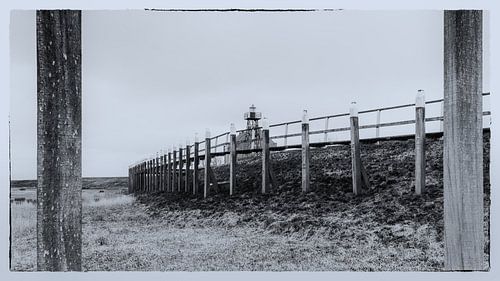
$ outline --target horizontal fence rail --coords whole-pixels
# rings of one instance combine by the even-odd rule
[[[303,192],[309,191],[309,148],[331,145],[344,145],[351,144],[353,164],[353,190],[355,194],[361,193],[362,188],[369,185],[368,178],[359,157],[359,141],[374,141],[382,139],[422,138],[421,134],[431,134],[425,131],[425,124],[433,122],[443,122],[442,106],[440,116],[425,117],[425,106],[435,104],[443,104],[443,99],[424,101],[423,91],[418,91],[416,102],[400,105],[358,111],[354,103],[351,107],[350,112],[309,118],[306,110],[302,119],[268,125],[266,118],[262,119],[262,126],[237,130],[231,125],[231,130],[212,137],[207,129],[205,140],[199,140],[196,136],[193,144],[180,145],[166,152],[161,152],[153,157],[142,159],[129,166],[129,192],[136,194],[159,191],[174,192],[182,192],[209,195],[213,190],[217,191],[219,184],[230,184],[230,190],[231,196],[235,190],[235,183],[236,155],[244,155],[254,153],[262,153],[263,161],[263,183],[262,192],[266,193],[273,184],[273,175],[268,155],[270,151],[281,151],[291,149],[303,149],[302,158]],[[382,113],[390,111],[415,108],[416,115],[411,119],[384,122],[380,122]],[[211,169],[212,165],[229,164],[231,169],[230,182],[219,183]],[[411,134],[395,134],[381,137],[380,128],[401,127],[406,125],[413,125],[420,130]],[[245,141],[250,148],[239,148],[235,135],[249,132],[252,139]],[[359,121],[367,119],[363,116],[376,112],[376,123],[359,125]],[[350,132],[351,137],[344,139],[328,139],[335,133]],[[358,130],[375,129],[375,136],[361,137]],[[316,123],[323,121],[322,129],[311,130],[310,124]],[[343,126],[338,126],[340,118],[349,118],[350,123]],[[281,130],[285,132],[270,136],[271,131]],[[322,136],[322,140],[311,140],[311,136]],[[420,147],[415,148],[421,153],[425,153],[422,143]],[[491,116],[491,111],[484,111],[482,116]],[[301,140],[290,144],[292,138],[301,138]],[[199,171],[203,171],[203,183],[199,177]],[[417,193],[423,192],[422,183]],[[442,124],[439,129],[436,133],[442,132]],[[292,127],[302,126],[294,131]],[[483,93],[484,98],[491,93]],[[336,127],[329,127],[336,123]],[[419,184],[423,179],[418,179]]]

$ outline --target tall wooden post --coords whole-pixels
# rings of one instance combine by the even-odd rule
[[[167,192],[172,192],[172,152],[169,151],[167,155]]]
[[[146,166],[147,183],[146,189],[146,193],[150,193],[149,192],[151,188],[151,160],[148,160]]]
[[[37,46],[37,109],[37,211],[37,271],[82,271],[82,225],[81,124],[81,11],[73,10],[46,10],[36,12]]]
[[[416,114],[415,137],[415,193],[419,196],[425,189],[425,169],[426,165],[425,154],[425,139],[426,135],[425,132],[425,98],[423,90],[419,90],[417,95],[416,102],[416,108],[415,106]]]
[[[131,193],[131,189],[132,183],[131,177],[132,177],[131,169],[129,166],[128,173],[128,184],[127,188],[128,186],[127,193],[129,194]]]
[[[210,184],[210,180],[209,173],[210,172],[211,156],[210,132],[207,128],[205,142],[205,157],[204,161],[205,166],[204,177],[204,198],[208,197],[208,192]]]
[[[154,192],[158,191],[159,183],[159,179],[158,174],[159,166],[158,155],[154,158],[153,162],[154,168]]]
[[[484,219],[483,202],[483,144],[482,121],[482,11],[476,10],[444,11],[444,150],[443,154],[444,184],[445,268],[449,270],[483,270],[484,240],[483,224]]]
[[[199,190],[199,142],[197,134],[195,135],[194,150],[193,177],[193,193],[195,196],[198,192]]]
[[[360,150],[359,135],[358,110],[355,102],[352,102],[350,110],[350,123],[351,145],[352,172],[353,192],[356,196],[362,193],[362,178]]]
[[[230,156],[229,160],[230,176],[229,183],[230,181],[230,195],[233,195],[236,184],[236,165],[237,159],[236,148],[237,150],[236,144],[237,146],[236,139],[236,129],[234,123],[231,123],[230,128],[230,138],[229,136],[230,144]]]
[[[190,147],[188,143],[187,142],[185,151],[186,153],[186,159],[185,164],[186,162],[185,175],[185,180],[184,185],[185,183],[185,188],[184,188],[186,193],[189,192],[190,186],[190,168],[191,164],[190,157]]]
[[[174,192],[178,190],[176,190],[177,180],[177,153],[174,146],[173,151],[173,160],[172,165],[173,163],[172,180],[172,191]]]
[[[263,117],[262,124],[262,139],[261,143],[262,151],[262,193],[264,194],[270,192],[270,161],[269,138],[269,124],[267,119]]]
[[[302,120],[302,156],[301,154],[302,162],[302,173],[301,171],[302,177],[302,192],[310,192],[310,158],[309,135],[309,119],[308,114],[306,110],[304,110]]]
[[[178,192],[182,192],[182,188],[183,168],[183,150],[181,145],[179,145],[179,156],[178,177],[177,190]]]
[[[142,193],[144,179],[143,176],[143,163],[142,161],[139,165],[139,186],[136,194]]]
[[[166,156],[163,152],[162,154],[161,159],[161,191],[166,191]]]

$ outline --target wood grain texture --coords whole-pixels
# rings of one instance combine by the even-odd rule
[[[482,11],[459,10],[444,12],[444,148],[443,156],[444,178],[444,214],[445,236],[445,266],[447,270],[481,270],[485,268],[483,262],[484,248],[483,215],[483,148],[482,125]]]
[[[262,149],[262,191],[261,189],[262,194],[267,194],[270,190],[270,160],[269,139],[269,130],[262,130],[262,139],[261,143]]]
[[[82,212],[81,195],[82,189],[81,162],[81,11],[60,10],[54,11],[45,10],[36,12],[37,56],[37,144],[37,271],[82,271]]]
[[[425,191],[425,180],[426,176],[425,173],[426,162],[425,157],[425,107],[416,107],[416,114],[415,137],[415,194],[419,195]]]
[[[185,171],[184,190],[187,194],[189,192],[190,188],[190,168],[191,164],[190,155],[190,147],[188,144],[185,149],[186,153],[186,158],[185,162],[186,164]]]
[[[204,161],[205,166],[204,177],[204,188],[203,193],[205,199],[208,195],[209,188],[210,184],[210,179],[209,174],[210,170],[211,158],[211,149],[210,138],[206,138],[205,141],[205,156]]]
[[[200,143],[196,142],[194,144],[194,150],[193,169],[193,194],[195,195],[199,193],[199,144]]]
[[[351,131],[350,129],[351,139],[351,151],[352,167],[352,171],[353,193],[356,195],[360,195],[362,192],[362,179],[361,162],[360,151],[359,132],[359,128],[358,117],[350,117],[350,125]]]
[[[309,124],[307,123],[303,123],[302,126],[302,139],[301,160],[302,158],[301,171],[302,177],[301,184],[302,192],[309,192],[310,190],[310,157],[309,134]]]
[[[236,175],[237,155],[236,150],[237,148],[236,135],[231,134],[230,137],[230,155],[229,159],[230,177],[229,181],[230,183],[230,195],[233,195],[235,190],[236,184]]]

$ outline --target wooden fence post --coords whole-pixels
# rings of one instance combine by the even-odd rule
[[[482,10],[456,10],[452,11],[444,10],[444,149],[443,153],[444,189],[445,268],[449,270],[484,270],[484,244],[483,175],[483,139],[482,116]]]
[[[152,159],[148,160],[147,169],[147,174],[148,184],[146,192],[147,191],[148,194],[151,190],[152,183],[151,174],[151,165],[152,167],[151,163]]]
[[[205,145],[205,157],[204,161],[205,161],[204,182],[204,198],[208,197],[208,192],[210,183],[209,170],[210,172],[211,157],[210,132],[207,128],[206,132]]]
[[[158,191],[159,181],[158,172],[159,168],[158,163],[158,154],[156,154],[156,156],[153,160],[153,168],[154,186],[153,190],[154,192]]]
[[[178,178],[177,189],[178,192],[182,192],[182,187],[183,169],[183,152],[182,145],[179,145],[179,159]]]
[[[198,136],[199,135],[195,134],[194,148],[193,171],[193,194],[195,195],[198,193],[199,189],[199,143]]]
[[[173,167],[172,178],[172,191],[174,192],[178,190],[176,190],[177,180],[177,154],[175,146],[173,148],[173,159],[172,163]]]
[[[189,183],[190,175],[189,177],[190,171],[191,162],[190,159],[190,147],[188,142],[187,141],[185,150],[186,154],[186,159],[185,164],[186,162],[185,175],[185,192],[188,193],[189,191],[190,181]]]
[[[237,150],[236,144],[237,146],[236,139],[236,129],[234,123],[230,123],[230,134],[229,138],[230,144],[230,155],[229,159],[230,169],[230,180],[229,178],[230,184],[230,196],[233,195],[236,184],[236,165],[237,159],[236,148]]]
[[[269,138],[269,124],[267,118],[264,117],[262,120],[262,141],[261,145],[262,149],[262,194],[268,193],[270,190],[270,161]]]
[[[359,134],[358,111],[357,107],[355,102],[352,102],[350,109],[350,123],[351,145],[352,171],[353,191],[354,195],[358,195],[362,193],[362,183],[360,151]]]
[[[143,163],[141,162],[138,166],[138,171],[139,181],[138,180],[139,185],[136,194],[138,194],[142,192],[143,182]]]
[[[381,114],[381,110],[377,110],[376,131],[376,138],[379,138],[380,136],[380,124]]]
[[[416,101],[416,108],[415,106],[416,114],[415,137],[415,193],[419,196],[425,189],[425,169],[426,165],[425,152],[425,136],[426,138],[425,129],[425,96],[423,90],[418,90]]]
[[[169,151],[167,155],[168,159],[167,160],[167,192],[172,192],[172,153],[169,149]]]
[[[82,271],[82,221],[81,130],[81,11],[73,10],[38,10],[36,14],[37,56],[37,144],[37,271]]]
[[[162,159],[162,191],[166,192],[164,191],[168,190],[166,189],[167,181],[167,172],[166,174],[167,165],[166,152],[163,152]]]
[[[302,192],[310,192],[310,158],[309,135],[309,119],[308,115],[307,110],[304,109],[302,119],[302,156],[302,173],[301,171],[302,177]]]

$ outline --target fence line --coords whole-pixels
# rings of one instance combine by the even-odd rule
[[[144,159],[129,166],[129,185],[128,192],[136,194],[160,191],[197,194],[202,193],[205,198],[214,190],[218,191],[218,184],[230,184],[229,192],[232,196],[237,190],[236,174],[237,154],[262,153],[262,193],[270,192],[270,186],[275,185],[270,160],[270,152],[291,149],[302,149],[302,192],[310,192],[310,173],[309,169],[310,147],[319,147],[338,144],[351,144],[351,149],[353,184],[353,193],[360,194],[369,186],[368,176],[360,157],[359,130],[366,129],[376,129],[374,140],[380,138],[380,128],[415,124],[415,148],[416,154],[415,177],[415,194],[421,194],[425,189],[425,123],[443,121],[443,116],[425,117],[425,106],[429,104],[443,103],[443,99],[425,101],[424,91],[419,89],[415,103],[358,111],[354,102],[349,113],[338,114],[309,118],[305,110],[302,119],[269,125],[265,117],[262,126],[254,129],[246,129],[236,130],[232,123],[230,130],[212,137],[207,129],[205,140],[199,141],[196,135],[193,145],[186,143],[185,148],[178,147],[149,159]],[[218,182],[212,170],[212,159],[217,157],[229,155],[230,173],[229,182]],[[390,110],[415,107],[415,119],[380,123],[381,112]],[[251,131],[250,149],[239,149],[236,140],[236,134]],[[328,133],[350,131],[351,136],[350,140],[328,141]],[[350,120],[350,126],[334,128],[328,128],[335,118],[348,116]],[[375,124],[359,125],[359,120],[366,113],[377,113]],[[310,121],[325,121],[324,129],[310,131]],[[284,127],[285,134],[270,136],[270,128]],[[289,125],[301,124],[301,132],[295,133],[289,133]],[[323,141],[311,142],[309,136],[323,134]],[[288,139],[300,136],[302,140],[300,144],[288,144]],[[270,140],[284,139],[284,145],[270,146]],[[257,130],[263,131],[260,139],[254,137]],[[199,180],[200,171],[203,171],[203,184]],[[484,111],[483,116],[491,116],[491,111]],[[483,93],[484,97],[491,93]],[[369,140],[374,138],[366,138],[362,140]],[[254,145],[260,141],[260,146]],[[200,160],[203,165],[200,168]]]

